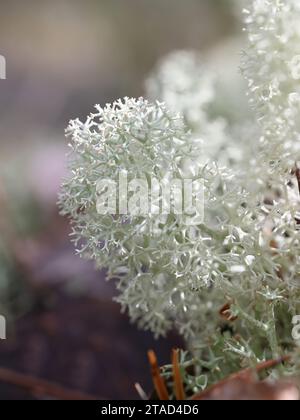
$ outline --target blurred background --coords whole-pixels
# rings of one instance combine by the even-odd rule
[[[77,117],[84,118],[96,103],[104,104],[123,96],[140,96],[144,94],[144,81],[159,59],[171,51],[181,49],[197,49],[205,55],[221,51],[221,59],[238,61],[239,48],[231,50],[228,58],[226,46],[240,35],[240,22],[231,9],[231,0],[50,0],[6,1],[0,0],[0,54],[5,56],[7,64],[7,80],[0,80],[0,314],[5,315],[8,321],[6,341],[0,341],[0,399],[31,399],[52,397],[38,387],[29,393],[30,383],[37,378],[59,384],[69,389],[102,398],[113,399],[138,399],[133,383],[139,382],[148,393],[151,389],[151,381],[146,354],[149,347],[156,350],[161,364],[169,362],[171,348],[183,344],[174,334],[156,343],[150,334],[138,331],[112,301],[114,286],[103,281],[105,273],[95,271],[92,265],[77,258],[68,237],[69,225],[58,214],[56,203],[60,182],[65,172],[65,156],[67,151],[64,130],[69,120]],[[26,374],[22,385],[19,374]]]

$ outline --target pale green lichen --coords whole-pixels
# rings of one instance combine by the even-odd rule
[[[156,96],[168,104],[126,98],[103,108],[96,106],[96,113],[89,116],[86,122],[72,121],[67,131],[73,151],[71,175],[64,185],[60,199],[61,211],[72,218],[74,240],[80,253],[108,270],[108,276],[117,280],[118,300],[133,320],[158,336],[175,327],[184,335],[193,350],[198,370],[198,384],[187,378],[194,391],[244,366],[251,366],[261,361],[293,351],[296,345],[292,338],[292,317],[300,312],[300,201],[298,172],[300,127],[298,121],[300,89],[299,84],[300,7],[296,0],[252,0],[245,11],[245,23],[249,42],[242,61],[242,70],[247,82],[251,106],[257,117],[251,147],[246,133],[246,141],[236,141],[248,131],[250,120],[244,119],[235,129],[236,137],[231,139],[230,123],[221,115],[212,117],[207,106],[219,92],[214,90],[214,82],[197,58],[189,53],[171,56],[148,81],[150,96]],[[116,180],[120,171],[125,171],[131,180],[142,176],[148,181],[154,176],[161,180],[190,177],[202,180],[204,187],[205,219],[188,226],[184,217],[173,212],[168,215],[149,214],[145,216],[100,215],[97,209],[97,182],[101,177]],[[243,159],[221,159],[220,154],[227,153],[226,143]],[[288,374],[297,372],[298,361],[283,370]],[[233,168],[224,168],[223,162],[233,163]],[[208,368],[210,372],[208,379],[203,376]],[[209,142],[209,150],[202,145]]]
[[[201,288],[209,287],[222,276],[226,276],[233,266],[241,263],[238,250],[229,258],[230,252],[225,252],[223,242],[234,229],[236,223],[242,224],[247,215],[247,209],[243,206],[247,196],[236,183],[230,170],[219,170],[216,164],[202,165],[195,161],[197,143],[186,129],[182,118],[167,110],[165,106],[159,103],[152,104],[142,99],[125,99],[103,109],[97,106],[97,112],[89,117],[85,123],[72,121],[66,133],[71,136],[74,155],[71,166],[72,176],[65,182],[60,199],[64,214],[72,216],[73,234],[79,253],[96,261],[98,266],[108,268],[109,278],[118,279],[119,301],[129,312],[131,318],[142,326],[151,329],[156,335],[163,334],[176,324],[187,337],[193,335],[198,328],[199,313],[203,309]],[[187,225],[185,217],[174,213],[157,215],[150,212],[146,215],[100,214],[97,210],[97,186],[99,179],[118,180],[120,171],[126,172],[129,179],[144,178],[148,180],[152,177],[168,181],[170,177],[183,180],[191,176],[203,182],[205,201],[205,220],[199,224]]]

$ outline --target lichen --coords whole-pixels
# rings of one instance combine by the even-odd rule
[[[73,229],[72,235],[78,251],[82,256],[95,260],[98,267],[106,267],[109,278],[117,280],[118,300],[134,322],[160,336],[175,327],[184,336],[197,361],[200,381],[206,385],[224,377],[242,366],[248,366],[295,350],[296,344],[292,338],[292,319],[300,310],[300,239],[299,235],[300,211],[299,129],[300,77],[300,6],[296,0],[251,0],[244,11],[248,45],[243,54],[241,68],[248,85],[249,116],[233,128],[223,115],[211,115],[209,105],[219,93],[214,88],[214,79],[194,53],[176,53],[162,63],[148,81],[148,93],[152,100],[126,98],[104,107],[96,106],[96,113],[90,115],[85,122],[72,121],[67,130],[73,154],[70,165],[71,175],[64,183],[60,197],[61,212],[71,218]],[[102,214],[97,211],[98,183],[101,178],[117,182],[121,171],[130,179],[144,178],[150,188],[153,177],[164,183],[177,179],[202,180],[205,212],[203,219],[187,223],[186,214],[177,214],[173,209],[167,214],[157,214],[150,205],[148,214],[125,214],[121,212]],[[287,374],[296,372],[298,365],[296,361],[282,370]],[[209,378],[203,378],[203,372],[209,369]],[[249,120],[255,128],[249,130]],[[249,132],[252,136],[249,148]]]

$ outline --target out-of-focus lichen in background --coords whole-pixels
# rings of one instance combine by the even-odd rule
[[[77,258],[68,240],[69,227],[66,221],[59,217],[56,204],[59,186],[64,173],[67,145],[64,136],[64,129],[70,119],[87,115],[94,103],[105,104],[125,95],[138,97],[144,94],[144,81],[162,57],[175,50],[197,50],[205,57],[213,57],[222,74],[230,79],[230,71],[238,72],[240,24],[230,7],[231,0],[90,0],[84,1],[72,0],[17,1],[0,1],[0,52],[7,60],[7,80],[0,80],[0,312],[8,318],[7,341],[0,341],[0,368],[7,368],[60,384],[102,398],[135,398],[134,381],[140,381],[146,390],[150,390],[146,352],[151,346],[156,349],[162,363],[168,362],[171,348],[182,344],[179,338],[171,336],[165,341],[155,342],[150,334],[140,332],[130,325],[126,316],[120,314],[118,305],[112,302],[113,286],[98,279],[104,274],[95,272],[92,265]],[[3,382],[0,377],[0,399],[38,397]]]

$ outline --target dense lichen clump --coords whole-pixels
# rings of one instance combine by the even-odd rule
[[[202,165],[197,162],[197,142],[186,128],[182,118],[167,110],[165,106],[159,103],[152,104],[142,99],[125,99],[103,109],[97,106],[97,113],[90,116],[84,124],[79,121],[72,121],[67,131],[71,137],[74,156],[71,166],[72,175],[65,183],[60,199],[63,213],[71,216],[73,224],[73,234],[80,253],[96,261],[99,266],[108,268],[109,277],[118,279],[119,299],[124,308],[128,308],[131,317],[141,325],[152,330],[156,335],[163,334],[175,324],[189,337],[198,328],[199,313],[203,310],[201,289],[209,287],[234,266],[241,264],[238,256],[230,258],[222,243],[237,223],[241,224],[248,213],[243,205],[247,197],[236,183],[231,172],[225,169],[219,170],[216,164]],[[99,181],[107,180],[118,183],[121,174],[125,174],[128,182],[143,178],[150,185],[153,178],[166,185],[174,180],[186,180],[191,178],[201,182],[205,203],[205,220],[192,219],[192,224],[185,214],[178,214],[171,208],[167,214],[158,214],[153,202],[146,213],[133,215],[129,212],[115,208],[103,214],[99,214],[97,203],[100,194]]]
[[[243,366],[248,366],[293,350],[296,344],[291,337],[293,316],[300,312],[300,192],[299,148],[300,60],[300,6],[296,0],[252,0],[244,12],[249,45],[242,57],[242,71],[247,82],[250,101],[249,116],[238,122],[212,110],[219,97],[215,78],[195,53],[176,53],[165,59],[147,82],[149,96],[153,102],[125,98],[103,108],[96,106],[96,113],[90,115],[85,122],[72,121],[67,131],[70,137],[73,154],[70,165],[71,175],[64,184],[60,198],[62,213],[72,219],[74,240],[80,253],[108,270],[108,277],[117,280],[118,300],[134,321],[158,336],[175,327],[184,335],[197,357],[200,370],[210,371],[208,379],[200,375],[202,387]],[[166,213],[157,212],[162,202],[146,204],[147,211],[133,214],[124,209],[124,198],[131,199],[133,191],[124,191],[105,214],[99,213],[98,200],[103,192],[99,187],[99,180],[109,180],[120,189],[120,174],[126,174],[127,182],[142,179],[150,191],[155,178],[165,187],[175,179],[184,184],[185,180],[200,181],[205,212],[190,220],[185,213],[176,212],[172,206]],[[296,372],[297,362],[285,371]]]

